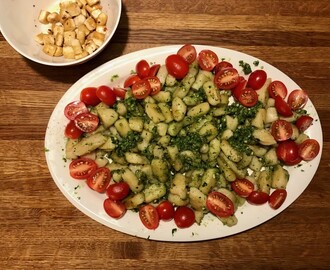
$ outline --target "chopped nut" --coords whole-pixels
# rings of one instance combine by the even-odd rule
[[[100,4],[100,0],[62,0],[59,4],[60,9],[58,13],[41,10],[38,18],[41,24],[49,24],[49,28],[46,33],[41,33],[35,36],[34,38],[36,42],[43,46],[43,51],[48,55],[57,57],[62,56],[68,59],[80,59],[92,53],[100,47],[104,42],[107,29],[106,25],[107,19],[107,15],[102,11],[102,7]]]
[[[97,18],[97,25],[101,25],[102,26],[106,25],[108,17],[103,11],[102,14],[101,12]]]
[[[48,24],[47,16],[51,13],[50,12],[43,10],[41,10],[39,14],[39,15],[38,19],[40,23],[44,24]]]
[[[90,31],[94,30],[96,28],[96,24],[95,20],[91,17],[89,17],[85,20],[84,24]]]
[[[100,2],[100,0],[87,0],[88,5],[91,6],[92,6]]]
[[[47,54],[47,55],[54,56],[57,48],[57,46],[52,44],[45,44],[43,47],[43,52]]]
[[[63,54],[64,58],[70,59],[74,59],[75,57],[75,55],[73,47],[69,46],[64,46],[63,49]]]

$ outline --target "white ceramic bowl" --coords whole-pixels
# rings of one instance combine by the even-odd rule
[[[104,43],[95,51],[91,54],[78,60],[72,59],[66,59],[63,57],[53,57],[49,56],[42,51],[42,45],[40,45],[34,40],[34,36],[41,32],[45,32],[45,26],[38,21],[40,10],[52,11],[62,0],[0,0],[0,30],[7,41],[17,52],[29,59],[38,63],[53,66],[65,66],[79,64],[87,61],[95,56],[103,50],[112,37],[118,25],[120,18],[122,5],[121,0],[101,0],[102,9],[108,16],[107,27],[107,31]]]

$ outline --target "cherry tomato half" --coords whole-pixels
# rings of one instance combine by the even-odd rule
[[[215,215],[221,217],[228,217],[234,214],[234,205],[232,201],[225,195],[222,193],[216,191],[212,191],[214,192],[209,193],[207,197],[206,204],[206,208]]]
[[[288,92],[286,87],[283,82],[279,81],[272,81],[268,87],[268,90],[270,97],[275,99],[276,96],[280,96],[283,100],[287,95],[287,91]]]
[[[246,107],[252,107],[256,105],[258,101],[258,96],[257,92],[253,89],[249,88],[244,88],[239,94],[238,99],[239,103]]]
[[[278,159],[284,163],[285,165],[292,166],[296,165],[300,163],[302,159],[300,157],[298,151],[298,146],[294,141],[290,140],[285,140],[287,141],[279,142],[277,148],[276,147],[276,152]]]
[[[158,77],[154,76],[152,77],[146,77],[145,80],[147,80],[149,82],[151,89],[150,95],[152,96],[160,92],[161,88],[161,83]]]
[[[149,204],[142,206],[139,210],[139,215],[140,219],[145,227],[151,230],[155,230],[159,225],[159,216],[157,211],[155,207]]]
[[[115,104],[116,100],[116,95],[114,91],[108,86],[104,85],[103,85],[97,88],[96,94],[99,99],[104,103],[109,106],[113,106]]]
[[[84,133],[79,129],[77,128],[74,121],[72,120],[70,120],[70,121],[67,125],[64,133],[65,137],[72,139],[77,139]]]
[[[288,117],[292,116],[293,114],[293,113],[288,103],[282,98],[279,95],[275,97],[275,107],[278,113],[283,116]]]
[[[88,132],[92,132],[96,130],[98,126],[99,122],[99,120],[98,116],[95,115],[90,113],[84,113],[77,115],[75,119],[74,120],[76,127],[82,131],[88,133]]]
[[[232,68],[228,67],[230,68],[225,68],[216,73],[214,78],[214,82],[219,89],[222,90],[228,90],[232,89],[238,85],[240,79],[239,78],[238,71],[234,68]]]
[[[284,189],[276,189],[276,190],[272,192],[269,198],[269,200],[268,202],[271,208],[273,208],[275,210],[279,208],[284,202],[287,196],[287,191]]]
[[[156,208],[160,219],[166,221],[172,220],[174,216],[174,212],[175,212],[173,204],[167,200],[163,200],[159,205],[158,204]]]
[[[130,188],[128,184],[125,182],[122,181],[120,182],[109,185],[106,191],[107,196],[112,200],[116,201],[121,200],[122,200],[127,197],[130,192]]]
[[[235,181],[231,182],[231,186],[232,188],[236,193],[238,195],[245,198],[249,196],[250,194],[254,189],[254,184],[250,181],[246,179],[236,179]]]
[[[255,90],[257,90],[261,88],[265,83],[267,79],[267,73],[263,70],[255,70],[250,74],[247,82],[247,86]]]
[[[218,73],[221,70],[225,68],[229,68],[229,67],[233,68],[233,66],[230,62],[224,61],[220,61],[222,62],[218,62],[214,68],[214,74]]]
[[[105,192],[110,182],[111,178],[111,173],[109,169],[105,167],[101,167],[94,171],[87,179],[87,185],[92,189],[96,191],[101,193]]]
[[[145,60],[140,60],[136,65],[136,71],[138,76],[142,79],[148,76],[150,71],[150,67],[149,63]]]
[[[303,116],[300,116],[297,120],[295,124],[296,124],[296,126],[301,133],[308,129],[311,126],[313,122],[313,118],[311,116],[305,115],[301,115]]]
[[[150,77],[155,76],[156,76],[160,67],[160,64],[155,64],[151,66],[150,69],[148,76]]]
[[[188,64],[190,64],[194,62],[197,56],[197,54],[196,50],[194,46],[190,44],[186,44],[180,48],[177,53],[177,54],[181,56],[186,60]]]
[[[247,200],[250,204],[259,205],[263,204],[267,202],[269,198],[269,195],[267,193],[260,191],[252,191],[250,195],[246,198]]]
[[[242,90],[246,88],[247,82],[247,81],[243,76],[239,76],[238,80],[238,84],[232,89],[232,94],[237,101],[238,99],[238,98],[240,95]]]
[[[127,209],[126,208],[125,204],[120,201],[114,201],[109,198],[108,198],[104,200],[103,206],[105,211],[110,217],[118,219],[122,217],[126,212]]]
[[[280,119],[278,119],[273,122],[270,129],[272,135],[276,141],[283,141],[287,140],[291,137],[293,133],[293,129],[291,123],[288,122],[288,121]]]
[[[97,97],[96,92],[97,88],[95,87],[87,87],[82,90],[80,94],[80,100],[86,104],[88,106],[95,106],[97,105],[102,101]]]
[[[181,56],[176,54],[172,54],[167,57],[165,63],[168,73],[177,79],[181,79],[185,77],[189,70],[189,65],[187,61]]]
[[[193,225],[195,221],[195,215],[194,211],[190,208],[186,206],[180,206],[175,210],[174,217],[174,221],[177,227],[180,228],[187,228]]]
[[[291,92],[288,97],[288,104],[292,110],[297,110],[303,108],[306,104],[308,100],[308,96],[306,92],[303,90],[295,90]]]
[[[198,57],[198,61],[199,65],[202,70],[211,71],[212,71],[214,67],[218,64],[219,60],[217,54],[211,50],[203,50],[199,52]]]
[[[87,158],[81,158],[71,161],[71,162],[69,166],[69,170],[70,176],[76,179],[86,179],[97,169],[97,165],[95,161],[91,159]]]
[[[118,87],[114,87],[113,90],[116,96],[120,98],[120,99],[124,99],[126,95],[127,90],[124,88]]]
[[[64,113],[66,117],[70,120],[74,120],[75,119],[77,115],[88,112],[88,108],[86,106],[84,102],[80,101],[74,101],[66,105],[65,110],[64,108]]]
[[[151,88],[150,84],[147,79],[143,79],[138,81],[132,85],[132,92],[133,96],[137,99],[143,99],[147,97],[151,92]]]
[[[298,147],[298,151],[299,155],[303,160],[308,161],[312,160],[319,154],[320,150],[320,146],[318,142],[314,139],[308,139],[299,144]]]
[[[125,81],[123,87],[126,88],[130,87],[135,83],[140,80],[142,79],[136,74],[133,74],[129,76]]]

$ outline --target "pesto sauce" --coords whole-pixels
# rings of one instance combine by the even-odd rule
[[[130,131],[127,135],[126,137],[122,138],[122,140],[118,141],[116,151],[119,157],[120,156],[124,156],[124,154],[137,146],[137,144],[140,140],[140,134],[136,132]]]
[[[195,153],[199,153],[199,151],[202,146],[206,141],[206,139],[195,132],[191,132],[193,133],[187,133],[186,135],[182,136],[177,136],[173,138],[172,137],[171,143],[177,146],[180,152],[185,150],[189,150],[195,152]]]
[[[258,101],[258,102],[255,106],[251,107],[246,107],[238,103],[234,103],[226,107],[226,111],[228,115],[235,117],[238,119],[239,124],[245,124],[246,120],[250,120],[254,118],[255,117],[258,110],[258,109],[262,107],[262,103]]]
[[[249,144],[250,145],[256,144],[256,141],[253,136],[254,127],[250,125],[246,126],[239,126],[235,131],[232,137],[229,138],[228,141],[232,147],[236,149],[237,151],[246,153],[247,155],[251,155],[253,151],[249,148]]]
[[[127,116],[128,118],[133,116],[138,117],[144,116],[144,110],[142,106],[141,105],[138,100],[132,97],[128,97],[130,98],[127,98],[122,101],[126,107],[127,109]]]

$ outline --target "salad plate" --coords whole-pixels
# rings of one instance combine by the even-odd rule
[[[312,180],[320,162],[323,141],[321,124],[316,110],[310,99],[304,108],[314,120],[313,125],[304,133],[319,142],[321,151],[316,158],[308,162],[302,162],[297,166],[286,167],[290,175],[290,179],[287,186],[287,198],[281,207],[275,211],[266,204],[257,206],[246,203],[235,212],[238,222],[235,226],[229,227],[222,224],[215,216],[208,214],[204,217],[200,225],[195,224],[189,228],[181,229],[177,228],[174,221],[161,221],[157,230],[148,230],[141,222],[137,212],[129,211],[120,219],[115,219],[108,216],[103,208],[103,202],[106,197],[106,194],[100,194],[90,189],[84,181],[72,179],[69,174],[69,167],[70,161],[65,159],[65,143],[64,130],[68,121],[63,113],[66,105],[71,102],[79,99],[80,91],[85,87],[102,85],[117,86],[122,86],[125,80],[135,68],[136,63],[142,59],[146,60],[150,63],[164,64],[167,56],[176,53],[183,45],[175,45],[152,48],[127,54],[106,63],[84,76],[68,89],[56,106],[51,116],[47,127],[45,139],[46,159],[53,180],[64,195],[75,207],[94,220],[112,229],[131,235],[152,240],[180,242],[201,241],[225,237],[239,233],[257,226],[273,218],[292,204],[304,191]],[[239,64],[240,60],[250,64],[252,69],[265,69],[269,78],[282,81],[287,87],[289,92],[301,88],[289,77],[278,69],[258,58],[229,49],[209,46],[195,45],[197,52],[206,49],[212,50],[222,59],[229,61],[243,76],[243,71]],[[254,65],[257,61],[259,66]]]

